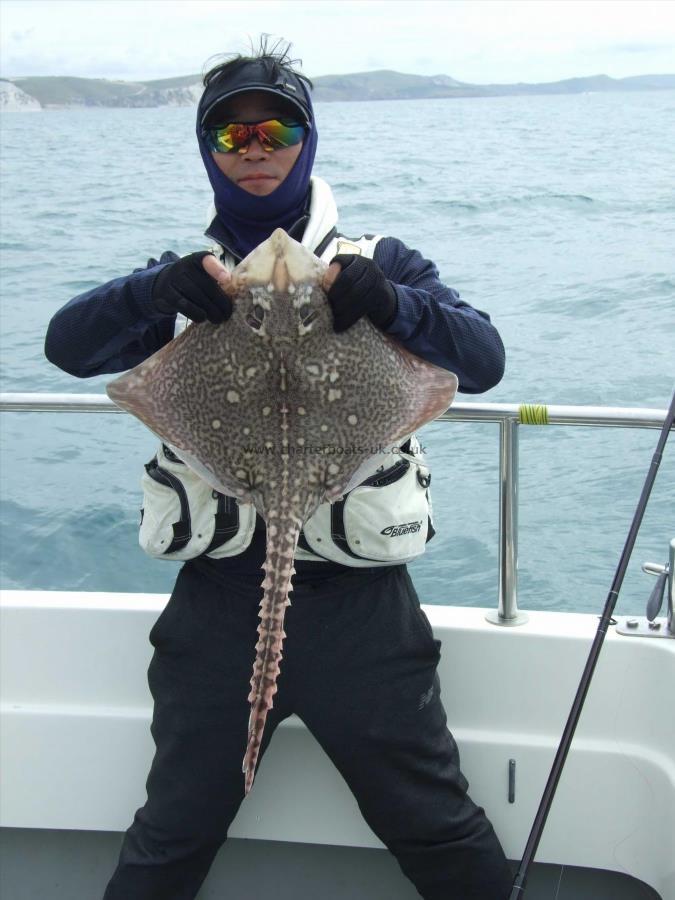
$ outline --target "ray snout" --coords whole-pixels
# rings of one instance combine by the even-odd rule
[[[274,231],[270,238],[255,249],[238,268],[240,273],[244,275],[248,284],[272,285],[274,291],[284,293],[288,292],[289,285],[303,283],[317,280],[326,268],[326,264],[309,254],[306,249],[289,237],[285,231],[279,228]]]

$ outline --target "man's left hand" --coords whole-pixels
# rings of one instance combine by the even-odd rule
[[[333,312],[335,332],[344,332],[364,315],[368,315],[373,324],[384,330],[392,323],[396,315],[398,306],[396,294],[392,285],[381,270],[373,260],[359,255],[349,254],[339,254],[333,258],[324,278],[324,287]]]

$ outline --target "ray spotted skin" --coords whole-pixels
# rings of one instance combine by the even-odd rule
[[[249,698],[251,712],[244,768],[246,793],[252,785],[267,712],[271,708],[282,656],[284,615],[292,585],[294,555],[301,527],[323,501],[335,501],[353,486],[360,468],[380,452],[446,410],[455,395],[457,380],[453,374],[415,357],[363,318],[346,331],[336,335],[322,282],[327,266],[279,229],[235,268],[232,279],[233,315],[226,323],[193,325],[151,357],[110,384],[107,391],[115,403],[136,415],[214,488],[243,502],[253,503],[267,526],[267,545],[257,645]]]

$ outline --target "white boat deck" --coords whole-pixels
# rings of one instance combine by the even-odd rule
[[[107,878],[120,840],[109,834],[123,832],[145,798],[144,783],[154,749],[149,730],[151,700],[145,681],[152,648],[146,638],[167,597],[157,595],[5,591],[0,596],[2,616],[2,797],[0,821],[9,847],[43,829],[43,852],[75,840],[78,834],[104,855]],[[553,867],[535,868],[526,896],[583,898],[561,890],[580,876],[570,867],[610,870],[649,884],[663,900],[675,900],[675,716],[672,711],[672,686],[675,682],[675,641],[619,636],[610,628],[536,859]],[[484,608],[424,607],[444,648],[439,670],[450,727],[457,740],[473,798],[486,808],[510,859],[520,858],[597,624],[596,616],[531,612],[526,625],[505,629],[486,623]],[[415,896],[387,854],[372,852],[381,845],[363,822],[351,794],[302,723],[293,717],[280,727],[230,834],[239,840],[226,845],[202,894],[207,900],[211,884],[233,884],[239,867],[275,860],[270,876],[282,883],[280,868],[287,865],[299,881],[292,896],[319,896],[298,887],[317,868],[352,884],[320,896],[379,900],[379,888],[364,886],[378,872],[388,900]],[[508,802],[508,775],[510,759],[517,761],[515,802]],[[551,881],[558,893],[535,894],[537,878]],[[618,879],[612,897],[655,897],[653,892],[622,895]],[[602,892],[586,893],[598,900]]]

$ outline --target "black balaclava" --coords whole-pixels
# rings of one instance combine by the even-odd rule
[[[278,70],[276,76],[269,61],[254,60],[243,65],[230,74],[214,78],[207,86],[200,100],[197,113],[197,137],[201,154],[214,194],[214,200],[219,222],[229,238],[228,246],[243,258],[276,230],[279,226],[287,231],[302,217],[307,205],[311,174],[316,151],[317,134],[309,89],[305,82],[290,71]],[[213,159],[205,138],[205,126],[209,121],[209,115],[227,99],[248,91],[259,91],[269,93],[282,100],[308,129],[299,155],[292,169],[282,183],[269,195],[262,197],[250,194],[221,173]]]

